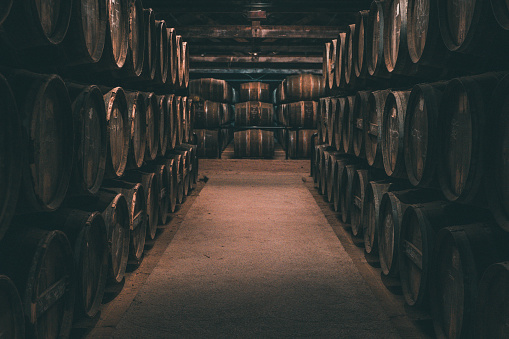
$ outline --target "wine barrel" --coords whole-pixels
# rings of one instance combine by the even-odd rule
[[[190,63],[189,50],[188,43],[184,41],[182,41],[181,53],[182,53],[181,61],[182,75],[183,78],[181,86],[182,89],[187,89],[189,85],[189,61]]]
[[[508,30],[509,30],[509,5],[506,1],[500,0],[491,0],[491,6],[493,10],[493,13],[495,17],[497,22],[503,29]],[[1,24],[1,19],[0,22]]]
[[[108,5],[106,1],[88,0],[74,0],[72,7],[71,19],[68,31],[63,41],[62,45],[65,51],[67,66],[74,66],[84,64],[92,64],[97,62],[101,59],[105,46],[107,22],[108,22]]]
[[[6,11],[10,6],[9,2],[12,2],[12,7],[9,14],[3,22],[2,26],[4,43],[8,43],[14,50],[24,50],[30,48],[45,46],[55,46],[60,44],[64,39],[67,33],[70,22],[72,10],[72,1],[64,1],[56,2],[49,0],[36,1],[30,0],[28,2],[14,1],[6,1],[2,6]]]
[[[173,172],[176,177],[175,193],[176,199],[176,204],[182,204],[185,198],[184,191],[184,186],[185,158],[181,154],[177,153],[172,153],[173,151],[168,155],[169,159],[173,160]]]
[[[121,79],[134,78],[138,78],[142,72],[144,63],[145,41],[143,6],[140,0],[130,0],[128,12],[129,17],[128,46],[127,54],[125,63],[121,70],[113,72],[113,76]]]
[[[334,205],[335,192],[337,180],[338,166],[338,162],[343,159],[342,155],[339,152],[333,151],[323,153],[325,157],[323,160],[325,161],[323,165],[322,178],[322,192],[326,201]]]
[[[21,339],[25,338],[25,325],[23,309],[23,305],[17,289],[16,287],[9,277],[0,274],[0,299],[2,302],[0,305],[0,322],[2,325],[2,335],[6,338]]]
[[[387,181],[370,181],[365,193],[365,197],[363,209],[363,223],[364,245],[367,253],[377,253],[378,251],[379,216],[380,212],[380,203],[384,194],[389,191],[393,190],[402,189],[404,186]]]
[[[156,176],[159,184],[158,201],[158,213],[159,217],[158,222],[163,225],[166,225],[169,217],[170,197],[169,195],[172,188],[171,186],[169,170],[165,164],[158,161],[154,164],[147,164],[142,170],[148,173],[154,173]]]
[[[256,130],[248,130],[244,131],[239,131],[234,133],[234,153],[235,157],[240,158],[245,157],[270,158],[274,156],[274,134],[272,131]]]
[[[0,261],[3,273],[10,277],[18,289],[22,301],[26,327],[26,338],[65,338],[69,336],[72,326],[73,315],[76,291],[75,282],[75,272],[71,247],[65,234],[60,231],[51,231],[22,227],[18,227],[7,234],[0,248]]]
[[[174,28],[167,28],[168,44],[168,63],[169,61],[168,77],[169,77],[167,82],[172,88],[176,88],[178,76],[178,72],[177,55],[176,57],[177,49],[176,45],[177,43],[176,32]]]
[[[441,104],[438,124],[441,128],[440,133],[440,155],[438,161],[438,177],[441,188],[447,200],[467,203],[475,200],[480,188],[485,171],[485,142],[487,135],[491,133],[487,128],[489,101],[498,81],[503,77],[504,73],[488,73],[481,75],[454,79],[448,84],[443,95]]]
[[[329,84],[330,80],[329,79],[333,69],[331,63],[331,58],[330,60],[332,46],[331,42],[326,42],[324,45],[323,55],[322,72],[324,81],[326,88],[329,88]]]
[[[189,151],[185,149],[176,148],[176,149],[172,151],[172,154],[176,154],[180,155],[179,161],[180,161],[179,167],[179,171],[178,171],[180,179],[179,185],[183,186],[178,190],[182,190],[182,198],[177,201],[181,204],[185,199],[189,192],[191,171],[191,155]],[[178,192],[178,193],[180,197],[180,192]]]
[[[288,126],[293,127],[310,128],[312,129],[317,127],[318,111],[318,102],[314,101],[299,101],[301,102],[291,103],[287,105],[288,109],[288,113],[287,118]]]
[[[408,0],[407,9],[407,38],[408,50],[411,61],[415,64],[443,68],[445,65],[445,61],[448,56],[447,50],[440,34],[438,11],[438,7],[435,2],[424,0]]]
[[[166,154],[168,147],[170,132],[170,114],[169,110],[171,107],[168,103],[168,95],[159,95],[161,96],[156,96],[158,104],[159,114],[159,129],[158,133],[159,137],[159,155],[163,156]]]
[[[356,16],[356,28],[355,33],[353,39],[353,67],[356,78],[365,78],[368,73],[367,67],[366,46],[368,42],[366,39],[368,22],[369,10],[364,10],[358,12]]]
[[[156,39],[157,37],[156,31],[155,16],[155,12],[150,8],[143,10],[145,48],[144,53],[142,72],[138,78],[138,80],[146,82],[152,82],[155,78],[157,59],[156,49],[157,45]]]
[[[166,84],[168,79],[168,38],[166,22],[163,20],[156,20],[156,32],[157,48],[156,53],[158,53],[158,56],[156,68],[155,80],[157,84],[162,85]]]
[[[509,262],[505,261],[491,265],[485,271],[479,284],[475,319],[476,323],[476,328],[475,337],[484,339],[491,338],[502,338],[507,336],[507,330],[508,316],[505,310],[509,302],[507,291],[507,286],[509,286]]]
[[[182,144],[177,147],[175,151],[185,152],[186,158],[187,169],[189,176],[189,192],[194,188],[198,178],[198,171],[199,161],[197,155],[197,145],[193,145],[185,143],[187,144]]]
[[[167,151],[172,149],[175,148],[177,139],[176,138],[176,122],[177,108],[178,110],[177,103],[177,97],[173,94],[169,94],[167,100],[169,116],[169,129],[168,144]]]
[[[335,83],[336,87],[343,89],[346,87],[345,76],[344,64],[344,60],[346,57],[347,50],[346,49],[346,39],[347,35],[346,32],[340,32],[338,36],[337,45],[335,64]]]
[[[327,125],[330,106],[330,99],[331,98],[327,97],[325,98],[321,98],[319,102],[319,111],[318,126],[319,140],[320,140],[322,144],[328,144],[328,129]]]
[[[168,204],[168,213],[174,213],[176,209],[178,184],[178,180],[177,176],[178,174],[176,171],[175,160],[172,158],[165,157],[158,160],[156,164],[165,165],[167,174],[168,175],[167,179],[168,185],[168,191],[167,191],[169,203]]]
[[[418,84],[413,88],[409,98],[406,113],[404,129],[404,156],[407,175],[412,185],[424,187],[429,186],[435,180],[435,176],[440,144],[439,139],[439,106],[446,83],[442,82],[431,84]]]
[[[235,126],[273,126],[273,117],[274,113],[272,104],[260,102],[251,101],[247,102],[235,104]]]
[[[220,142],[221,134],[219,129],[214,130],[198,129],[195,131],[198,137],[198,149],[197,153],[199,157],[206,158],[220,158],[221,152],[221,140]]]
[[[382,121],[382,153],[385,172],[388,176],[398,178],[406,178],[406,172],[404,158],[404,133],[405,117],[407,109],[407,103],[410,95],[410,91],[393,91],[387,96]]]
[[[401,222],[401,230],[399,250],[399,263],[401,284],[406,303],[411,306],[429,306],[429,295],[430,273],[434,264],[432,258],[437,232],[444,227],[455,225],[461,225],[488,220],[489,216],[485,210],[476,209],[471,206],[453,204],[441,201],[411,205],[406,209]]]
[[[402,75],[406,75],[414,73],[413,65],[408,50],[407,36],[408,26],[407,8],[408,4],[408,0],[388,0],[385,5],[386,9],[384,36],[383,40],[384,44],[384,50],[385,64],[388,72]]]
[[[0,76],[0,100],[2,108],[0,111],[0,142],[2,146],[0,149],[0,158],[4,166],[0,172],[0,241],[8,228],[15,211],[21,184],[22,172],[20,169],[23,165],[22,159],[26,156],[26,148],[22,146],[23,140],[20,119],[15,98],[7,81],[1,74]]]
[[[97,209],[101,211],[106,225],[109,248],[109,272],[110,280],[115,283],[121,283],[124,278],[126,268],[128,260],[130,238],[130,233],[129,214],[127,202],[124,196],[113,191],[105,190],[101,189],[99,192],[97,201],[92,209]]]
[[[77,195],[83,194],[88,195],[92,195],[97,193],[103,180],[107,155],[107,146],[108,142],[106,124],[106,115],[104,99],[101,90],[96,86],[89,86],[85,87],[78,85],[68,83],[67,86],[71,100],[73,100],[72,107],[74,123],[74,164],[71,177],[69,190],[68,194]]]
[[[315,168],[314,170],[314,174],[313,179],[314,177],[314,182],[321,185],[321,174],[322,168],[321,163],[322,155],[324,151],[332,149],[332,148],[325,145],[316,145],[314,154],[315,156],[313,163]],[[316,185],[317,189],[320,185]]]
[[[14,0],[8,0],[3,2],[0,6],[0,25],[2,24],[9,15],[12,8],[12,7]],[[4,280],[3,284],[5,285],[3,286],[7,286],[7,283],[5,282],[5,278],[3,278]]]
[[[218,102],[225,102],[230,103],[232,102],[233,90],[232,88],[226,81],[217,79],[209,78],[201,78],[203,79],[191,80],[189,84],[189,95],[192,97],[198,97],[204,100],[208,100]]]
[[[94,317],[99,311],[105,290],[107,279],[109,254],[106,227],[103,217],[98,211],[88,212],[76,209],[71,209],[63,208],[54,213],[42,216],[35,217],[32,225],[37,225],[45,229],[62,231],[67,237],[73,250],[75,266],[75,270],[77,277],[77,295],[75,312],[90,318]]]
[[[354,175],[358,169],[362,169],[365,165],[356,159],[351,161],[345,166],[343,168],[341,173],[338,172],[338,181],[341,180],[338,184],[339,186],[340,204],[341,216],[343,223],[351,223],[351,209],[353,194],[353,183]],[[357,231],[354,235],[358,235]],[[354,232],[352,227],[352,233]]]
[[[484,184],[485,188],[484,192],[494,217],[501,228],[509,232],[509,212],[508,195],[509,191],[506,188],[508,184],[507,180],[508,164],[506,151],[508,143],[508,132],[509,120],[505,111],[508,103],[509,83],[509,77],[506,76],[500,81],[491,98],[491,102],[489,108],[490,115],[489,119],[494,123],[488,126],[490,130],[486,133],[487,137],[486,158],[489,164],[486,168],[487,172],[484,176],[485,180]]]
[[[159,116],[160,118],[159,106],[157,100],[157,96],[152,92],[148,93],[142,92],[145,100],[145,104],[146,112],[145,110],[146,126],[146,143],[145,160],[153,160],[157,157],[159,150]]]
[[[348,96],[346,99],[345,108],[343,111],[343,115],[339,117],[342,119],[341,125],[342,123],[342,130],[343,150],[345,153],[354,154],[353,145],[353,113],[355,109],[355,96]]]
[[[145,98],[141,92],[132,92],[130,93],[126,93],[128,108],[128,115],[130,131],[130,142],[127,166],[129,168],[140,168],[143,164],[145,158],[145,154],[147,146],[146,127],[146,115]]]
[[[352,127],[353,148],[354,154],[358,157],[365,157],[365,128],[367,127],[369,103],[369,97],[372,92],[366,91],[358,91],[355,97],[355,102],[352,117],[353,126]]]
[[[331,42],[331,46],[329,55],[328,55],[330,66],[328,77],[328,81],[326,82],[326,86],[327,86],[329,90],[331,90],[335,88],[336,79],[335,78],[335,65],[337,49],[338,39],[333,39]]]
[[[372,2],[368,18],[368,23],[366,35],[367,42],[366,47],[368,72],[370,76],[380,78],[388,78],[390,75],[385,64],[384,47],[384,40],[385,2],[376,0]]]
[[[310,158],[311,154],[311,140],[312,136],[316,133],[316,130],[299,130],[297,131],[288,131],[289,135],[288,137],[289,139],[288,151],[289,157],[293,159],[300,158]]]
[[[365,207],[366,193],[369,182],[371,176],[369,170],[365,169],[357,169],[353,174],[353,178],[351,192],[350,222],[353,235],[356,236],[362,234],[363,228],[363,216],[365,212]]]
[[[242,83],[240,86],[240,102],[253,101],[259,101],[261,102],[270,103],[270,98],[269,89],[270,87],[268,83],[256,82],[251,82],[247,83]]]
[[[425,203],[440,200],[442,196],[438,190],[426,189],[408,189],[408,190],[388,192],[384,194],[380,203],[379,212],[378,246],[381,269],[383,274],[387,276],[396,276],[399,272],[398,255],[399,251],[401,223],[403,215],[410,204]]]
[[[227,124],[233,121],[234,119],[234,111],[233,106],[227,103],[222,103],[221,106],[221,112],[222,118],[221,120],[222,124]],[[195,112],[195,116],[194,121],[196,126],[197,116],[196,109],[193,111]]]
[[[104,94],[108,136],[109,141],[108,146],[108,157],[106,162],[105,177],[110,178],[118,177],[122,176],[126,168],[129,151],[129,141],[131,133],[129,123],[127,99],[125,93],[121,87],[117,87]]]
[[[335,105],[336,109],[336,114],[337,114],[335,119],[336,125],[334,129],[336,133],[333,137],[335,142],[334,146],[339,152],[344,152],[343,145],[343,119],[345,111],[347,108],[347,99],[343,97],[338,98],[330,99],[336,101]]]
[[[478,285],[483,273],[492,264],[507,260],[507,244],[499,244],[500,236],[494,233],[494,225],[482,223],[442,228],[438,233],[434,251],[433,267],[430,288],[431,295],[430,300],[435,332],[438,337],[460,338],[473,334],[477,314],[475,309],[478,298]]]
[[[125,173],[125,180],[134,183],[141,183],[144,189],[146,206],[147,226],[147,231],[146,235],[148,239],[155,239],[158,223],[159,225],[159,198],[161,194],[161,184],[159,181],[159,175],[154,173],[146,172],[139,170],[131,171]]]
[[[354,39],[356,31],[356,24],[350,24],[347,28],[346,32],[345,49],[345,54],[343,59],[344,65],[343,64],[344,70],[344,74],[346,87],[350,88],[354,88],[356,85],[356,80],[353,60],[354,56]]]
[[[141,262],[143,255],[145,243],[147,228],[146,205],[146,201],[144,189],[142,185],[138,183],[133,183],[117,180],[108,181],[104,187],[109,190],[114,191],[123,195],[127,202],[129,218],[129,250],[128,263],[137,265]]]
[[[175,104],[174,125],[174,130],[175,146],[177,146],[181,144],[183,138],[182,133],[183,133],[182,126],[182,97],[176,95],[175,100]]]
[[[203,101],[193,101],[193,104],[196,116],[195,123],[196,128],[203,129],[211,129],[218,128],[222,123],[222,105],[219,103],[207,100]]]
[[[67,192],[73,165],[73,144],[74,138],[72,108],[67,88],[61,78],[56,75],[39,75],[24,71],[10,70],[4,72],[15,95],[22,127],[23,140],[21,142],[22,152],[28,152],[18,170],[22,173],[22,182],[20,200],[17,205],[18,212],[43,211],[53,211],[59,208]],[[9,104],[9,98],[8,93],[3,101],[9,114],[15,113],[13,104]],[[6,119],[6,125],[15,126],[12,119]],[[15,138],[16,130],[12,129],[3,138],[13,134]],[[18,164],[17,159],[11,164],[7,163],[6,167]],[[5,145],[11,144],[14,140],[8,140]],[[4,94],[6,89],[4,84]]]
[[[188,101],[189,101],[187,96],[182,96],[181,99],[182,117],[181,115],[182,121],[182,138],[181,143],[186,143],[188,142],[189,134],[189,112]]]
[[[318,192],[322,195],[327,195],[328,176],[331,172],[328,167],[329,167],[330,155],[331,153],[336,152],[332,149],[328,148],[322,150],[324,151],[320,153],[319,166],[319,172],[320,176],[318,179]]]
[[[325,92],[325,82],[323,77],[319,75],[305,74],[298,75],[293,75],[286,78],[285,86],[286,101],[299,101],[316,100],[319,98],[324,96]]]
[[[181,35],[177,35],[176,38],[176,47],[177,69],[177,75],[176,88],[181,88],[183,87],[184,79],[184,72],[182,67],[183,63],[182,56],[183,58],[182,49],[182,44],[183,40]]]
[[[90,66],[93,70],[100,72],[106,70],[119,70],[125,65],[129,48],[129,19],[130,11],[129,2],[125,1],[107,0],[107,23],[105,44],[103,54],[99,62]],[[87,71],[89,67],[82,69]]]
[[[329,106],[328,110],[327,125],[328,145],[335,147],[336,143],[335,138],[336,134],[336,130],[335,129],[337,126],[336,120],[338,116],[337,108],[338,110],[337,101],[335,98],[331,98],[328,102]]]
[[[442,38],[447,48],[452,51],[476,55],[482,57],[489,57],[504,58],[507,52],[506,48],[500,48],[500,46],[505,46],[509,42],[509,38],[504,30],[497,23],[493,13],[501,13],[505,13],[494,6],[493,12],[489,1],[462,2],[458,2],[451,0],[437,2],[439,23]],[[506,2],[503,6],[507,7]]]
[[[358,164],[358,159],[353,158],[349,155],[344,155],[344,154],[337,157],[336,164],[336,172],[334,177],[333,190],[332,194],[333,198],[334,210],[341,213],[342,212],[343,198],[344,197],[342,193],[343,187],[345,180],[346,171],[345,170],[346,166],[353,164]],[[346,221],[345,222],[349,221],[347,218]],[[340,218],[343,220],[343,217]]]
[[[283,103],[287,102],[286,93],[286,79],[284,79],[278,86],[276,90],[275,91],[276,95],[275,102],[276,104]]]
[[[390,90],[381,90],[379,91],[375,91],[370,94],[368,100],[368,105],[365,126],[365,152],[368,165],[378,168],[383,168],[382,141],[382,137],[383,133],[382,128],[383,115],[385,106],[386,99],[390,92]]]

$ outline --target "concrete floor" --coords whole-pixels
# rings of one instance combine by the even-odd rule
[[[201,173],[209,179],[186,214],[178,231],[113,332],[113,338],[226,337],[311,337],[390,338],[398,336],[389,318],[341,244],[304,181],[308,180],[309,162],[295,161],[208,160],[201,162]]]

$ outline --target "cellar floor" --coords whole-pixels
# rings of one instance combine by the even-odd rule
[[[390,289],[392,283],[382,282],[378,269],[364,257],[363,252],[315,190],[309,174],[309,161],[251,160],[200,160],[200,175],[202,181],[172,222],[163,228],[158,240],[145,258],[139,269],[128,275],[123,289],[115,299],[105,305],[101,314],[87,335],[92,338],[242,337],[348,337],[369,338],[426,337],[426,331],[419,327],[422,315],[405,311],[402,297]]]

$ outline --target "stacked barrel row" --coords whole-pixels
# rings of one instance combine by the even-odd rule
[[[80,0],[54,2],[50,0],[36,1],[29,1],[30,5],[12,0],[2,7],[3,13],[0,34],[0,61],[2,65],[47,73],[56,73],[69,78],[78,79],[90,83],[100,83],[112,86],[120,85],[134,89],[149,88],[159,93],[170,90],[181,90],[187,88],[189,80],[189,50],[186,42],[163,20],[155,20],[156,14],[151,8],[145,9],[141,0],[104,0],[100,1]]]
[[[312,146],[311,141],[312,135],[316,133],[318,117],[318,99],[325,93],[323,78],[320,76],[306,74],[287,77],[274,91],[273,96],[276,107],[276,120],[279,125],[287,128],[278,132],[278,139],[290,158],[310,158]]]
[[[137,265],[142,261],[146,240],[156,239],[158,225],[165,225],[196,183],[198,172],[196,146],[188,144],[192,137],[191,101],[186,97],[127,91],[120,87],[112,88],[80,85],[63,81],[58,75],[44,75],[18,70],[6,70],[0,77],[0,96],[2,104],[0,129],[2,166],[0,172],[0,294],[2,299],[0,315],[3,334],[10,338],[26,337],[33,338],[68,337],[71,330],[73,318],[94,317],[100,309],[106,286],[115,286],[123,281],[127,265]]]
[[[195,115],[194,127],[197,136],[198,156],[204,158],[221,158],[221,154],[232,139],[232,131],[228,126],[234,119],[234,110],[232,105],[236,95],[235,91],[226,81],[212,78],[204,78],[190,81],[189,90],[190,97],[193,98],[193,107]]]
[[[258,82],[241,83],[239,93],[240,103],[235,103],[235,128],[237,129],[234,133],[234,155],[238,158],[270,158],[274,156],[275,143],[274,132],[269,129],[264,129],[263,127],[274,127],[274,109],[271,101],[269,84]]]

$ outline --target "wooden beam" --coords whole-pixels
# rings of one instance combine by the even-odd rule
[[[220,39],[237,39],[239,38],[248,39],[252,38],[267,39],[332,39],[337,37],[340,31],[340,27],[330,26],[279,26],[263,25],[258,27],[254,26],[218,25],[220,26],[196,26],[176,27],[177,34],[182,35],[184,39],[209,39],[213,38]]]
[[[218,56],[202,56],[190,55],[190,61],[192,64],[197,63],[294,63],[317,64],[323,64],[323,57],[291,56],[232,56],[228,55]]]

